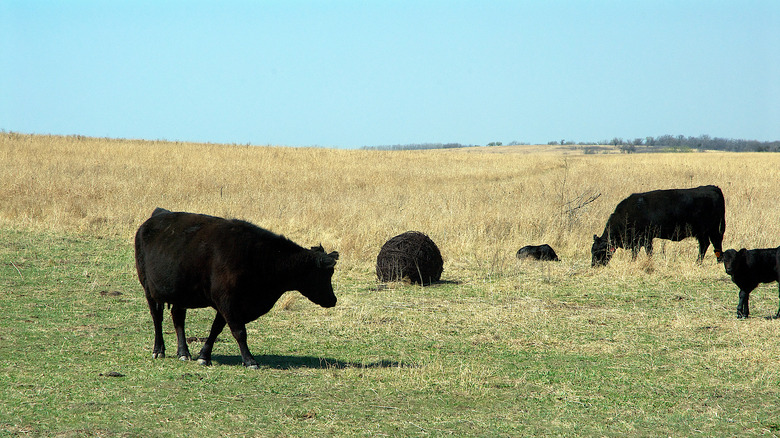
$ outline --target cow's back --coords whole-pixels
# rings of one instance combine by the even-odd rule
[[[768,283],[776,281],[780,281],[778,278],[778,262],[780,255],[780,248],[768,248],[748,250],[746,254],[746,267],[745,272],[741,273],[741,276],[750,276],[752,281],[759,283]]]
[[[234,239],[225,230],[226,220],[210,216],[190,213],[168,212],[161,214],[156,211],[139,229],[135,238],[137,268],[140,281],[147,286],[147,290],[155,301],[181,305],[185,307],[205,307],[213,304],[210,296],[213,269],[214,255],[224,253],[221,247],[230,246]]]
[[[154,300],[189,308],[214,306],[219,297],[213,295],[229,290],[234,294],[240,295],[250,290],[276,290],[281,288],[282,279],[278,274],[280,270],[279,265],[291,255],[305,250],[283,237],[244,221],[183,212],[166,212],[161,214],[155,214],[142,224],[136,235],[136,262],[140,282],[144,284]]]
[[[721,191],[718,187],[709,185],[690,189],[659,190],[642,193],[634,193],[619,203],[609,221],[614,227],[621,227],[631,223],[636,229],[654,228],[664,238],[670,238],[673,233],[680,232],[683,227],[696,234],[710,230],[720,230],[721,234],[725,226],[725,202]]]

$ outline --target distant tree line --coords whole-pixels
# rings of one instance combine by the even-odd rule
[[[780,141],[763,142],[756,140],[733,139],[716,137],[712,137],[708,135],[702,135],[697,137],[680,135],[663,135],[656,137],[649,136],[644,138],[624,139],[616,136],[610,140],[602,140],[598,142],[579,142],[578,145],[610,145],[618,147],[622,151],[628,153],[641,151],[646,152],[667,151],[712,150],[742,152],[780,152]],[[573,142],[563,142],[559,144],[576,144]],[[558,144],[556,141],[549,144]]]
[[[415,150],[440,149],[447,149],[471,147],[478,146],[476,145],[466,145],[458,143],[422,143],[418,144],[413,144],[378,146],[365,146],[361,149],[372,150],[388,150],[392,151]]]
[[[780,152],[780,141],[774,141],[764,142],[756,140],[730,139],[703,135],[696,137],[680,135],[662,135],[655,137],[650,136],[642,138],[626,139],[618,137],[599,141],[577,142],[564,140],[548,142],[548,145],[577,145],[581,146],[608,145],[615,146],[625,153],[648,152],[686,151],[697,150],[711,150],[741,152]],[[457,143],[424,143],[420,144],[412,144],[385,146],[366,146],[362,149],[375,150],[413,150],[462,148],[480,146]],[[484,146],[503,146],[501,141],[491,141]],[[530,143],[515,141],[511,141],[506,145],[526,145]]]

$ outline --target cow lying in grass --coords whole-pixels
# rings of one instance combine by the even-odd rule
[[[559,259],[552,247],[546,244],[536,246],[532,245],[525,246],[519,249],[516,254],[517,258],[522,260],[528,258],[543,261],[559,261]]]
[[[738,251],[730,249],[723,253],[723,261],[726,273],[730,275],[733,282],[740,288],[737,318],[747,318],[749,314],[749,294],[761,283],[779,282],[779,296],[780,294],[780,248],[755,249],[749,250],[743,248]],[[780,308],[777,313],[773,318],[780,318]]]

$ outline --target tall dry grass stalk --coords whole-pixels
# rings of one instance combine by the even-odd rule
[[[713,184],[720,186],[726,198],[726,233],[724,247],[763,247],[780,245],[780,207],[777,202],[780,191],[780,155],[765,153],[702,153],[623,155],[532,154],[512,152],[488,153],[478,150],[387,151],[235,146],[27,135],[0,133],[0,226],[12,228],[39,229],[117,236],[128,239],[156,207],[241,218],[282,234],[303,245],[321,244],[341,252],[343,268],[371,269],[382,244],[392,236],[411,229],[427,233],[442,250],[446,270],[464,268],[488,271],[516,264],[514,253],[521,245],[550,243],[564,260],[583,267],[589,265],[592,234],[600,234],[607,219],[617,203],[632,192]],[[694,260],[697,248],[694,239],[678,243],[656,244],[659,260]]]

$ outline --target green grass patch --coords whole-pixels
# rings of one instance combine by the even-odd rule
[[[751,306],[757,317],[740,322],[735,318],[736,289],[712,260],[700,267],[659,258],[652,269],[618,262],[604,269],[590,270],[585,260],[550,265],[512,262],[478,272],[445,268],[444,282],[427,288],[400,284],[378,287],[372,272],[336,272],[335,285],[339,303],[334,309],[321,309],[295,292],[286,294],[272,311],[249,325],[249,343],[262,369],[243,369],[234,339],[226,331],[214,346],[214,367],[202,367],[193,362],[151,358],[153,334],[148,308],[135,274],[131,242],[87,236],[34,233],[0,229],[0,285],[4,305],[0,317],[0,435],[45,436],[375,436],[501,436],[542,435],[655,436],[772,435],[780,431],[780,322],[758,317],[777,308],[777,289],[772,285],[755,290]],[[188,311],[187,336],[206,337],[213,315],[211,308]],[[169,351],[175,351],[175,335],[167,314],[164,326]],[[197,352],[201,345],[195,340],[190,349]]]

